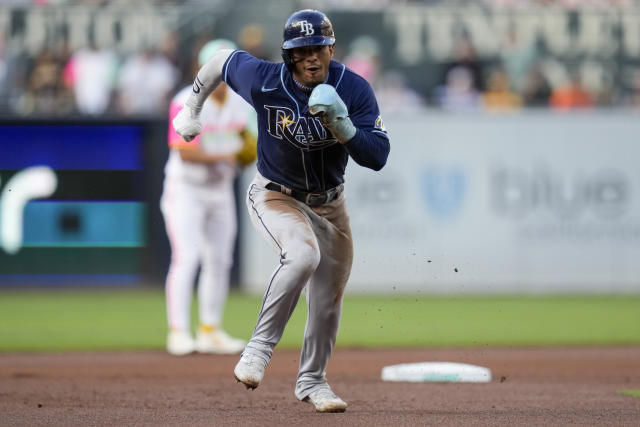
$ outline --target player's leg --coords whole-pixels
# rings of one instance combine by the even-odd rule
[[[295,199],[266,189],[259,185],[253,184],[248,193],[249,212],[255,227],[270,244],[276,247],[280,258],[278,264],[269,280],[268,288],[264,296],[256,327],[247,349],[259,351],[270,357],[275,346],[279,341],[286,325],[297,303],[301,292],[320,261],[320,251],[308,218]]]
[[[179,183],[166,183],[161,200],[161,207],[169,240],[171,245],[171,262],[167,276],[165,286],[167,319],[170,332],[167,344],[169,352],[173,354],[186,354],[195,350],[190,330],[190,311],[193,294],[193,283],[199,261],[199,241],[198,236],[201,232],[199,226],[202,222],[204,212],[192,193],[191,189]]]
[[[311,216],[313,225],[321,251],[322,257],[318,267],[311,277],[307,289],[308,314],[295,394],[301,401],[311,394],[320,392],[323,401],[321,407],[327,411],[344,410],[346,404],[332,393],[325,380],[325,371],[335,344],[341,315],[343,293],[351,270],[353,255],[353,246],[349,221],[343,198],[313,210],[318,216]],[[317,403],[316,408],[320,409]]]
[[[297,303],[301,292],[320,260],[320,253],[318,244],[306,214],[295,199],[264,188],[265,182],[264,178],[257,176],[250,186],[247,196],[247,206],[254,226],[271,246],[278,252],[280,258],[279,263],[271,277],[261,307],[253,334],[243,353],[243,357],[250,355],[260,357],[265,363],[270,360],[275,346],[281,338],[285,327]],[[259,382],[260,376],[254,386]]]
[[[202,237],[203,252],[200,275],[198,286],[198,293],[199,315],[201,323],[211,326],[221,326],[223,312],[228,292],[230,271],[232,264],[233,248],[237,225],[234,209],[234,200],[231,198],[224,201],[208,202],[208,207],[204,230]]]
[[[230,337],[222,328],[222,319],[229,288],[230,273],[233,260],[233,254],[237,225],[234,194],[231,187],[228,192],[217,200],[207,202],[208,207],[205,222],[205,231],[202,235],[203,241],[202,245],[203,251],[198,288],[198,297],[200,326],[197,335],[196,345],[198,351],[207,353],[230,354],[239,353],[244,349],[245,341]]]

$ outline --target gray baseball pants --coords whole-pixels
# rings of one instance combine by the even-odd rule
[[[295,394],[298,399],[303,400],[313,391],[326,385],[325,371],[336,340],[340,320],[343,294],[351,269],[353,258],[353,246],[350,226],[343,193],[336,200],[318,207],[311,207],[289,196],[264,188],[268,181],[258,173],[248,188],[246,203],[253,224],[263,237],[279,254],[279,263],[269,281],[255,329],[245,351],[270,359],[305,285],[308,311]]]

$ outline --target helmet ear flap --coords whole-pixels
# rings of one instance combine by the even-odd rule
[[[290,49],[282,49],[281,52],[282,59],[286,66],[289,71],[289,72],[293,73],[295,66],[292,58],[291,51]]]

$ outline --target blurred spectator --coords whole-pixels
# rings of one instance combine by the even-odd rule
[[[633,71],[631,79],[631,86],[627,97],[626,104],[633,108],[640,108],[640,68]]]
[[[496,68],[491,73],[488,79],[487,90],[483,95],[483,104],[486,109],[493,112],[504,111],[510,111],[518,109],[522,106],[522,98],[517,94],[511,90],[509,78],[506,72],[500,68]]]
[[[405,77],[399,71],[390,71],[381,75],[382,66],[381,53],[381,48],[378,41],[373,37],[365,35],[357,37],[349,44],[346,55],[342,61],[345,65],[369,82],[375,91],[382,113],[415,111],[424,107],[423,99],[419,94],[407,86]]]
[[[169,61],[166,57],[148,48],[128,57],[122,66],[118,83],[118,112],[124,114],[139,114],[144,115],[159,114],[165,111],[168,107],[171,93],[178,82],[178,71]]]
[[[614,87],[614,81],[619,73],[616,66],[608,63],[587,59],[580,64],[580,81],[582,88],[591,95],[593,104],[600,106],[610,106],[617,102],[620,103],[618,88]]]
[[[593,106],[594,102],[594,98],[592,94],[584,88],[581,82],[580,77],[577,73],[572,73],[567,84],[556,87],[551,93],[550,102],[551,107],[558,110],[566,110],[580,108],[585,108]]]
[[[512,27],[506,34],[500,49],[500,59],[511,83],[512,89],[519,93],[522,93],[528,73],[536,61],[538,54],[536,40],[526,40],[518,33],[517,29]]]
[[[378,43],[373,37],[367,36],[359,36],[350,43],[348,49],[347,54],[342,62],[349,68],[365,79],[373,86],[375,86],[379,71],[381,67],[380,54],[380,48]]]
[[[264,34],[264,28],[259,24],[248,24],[242,28],[238,37],[239,48],[258,58],[266,60],[271,60],[266,46],[264,42],[265,35]]]
[[[32,93],[40,95],[43,97],[50,97],[57,88],[61,74],[61,66],[56,60],[49,49],[46,48],[36,57],[34,66],[30,75],[29,84],[29,88]]]
[[[534,66],[529,72],[526,77],[522,91],[522,95],[525,106],[530,107],[548,107],[551,94],[551,87],[548,82],[539,66]]]
[[[99,49],[91,36],[88,47],[80,49],[73,54],[65,66],[64,75],[65,84],[73,90],[78,111],[83,114],[98,115],[106,112],[110,105],[118,63],[116,56],[110,49]]]
[[[6,47],[4,35],[0,33],[0,113],[8,108],[9,86],[9,58],[8,51]]]
[[[165,57],[174,67],[179,68],[180,65],[184,58],[182,58],[178,49],[179,41],[178,35],[176,31],[169,31],[159,44],[159,53]]]
[[[463,66],[460,66],[450,69],[446,77],[446,84],[436,89],[436,99],[439,106],[448,111],[474,111],[479,109],[481,105],[481,97],[480,92],[474,87],[472,71],[468,68]]]
[[[377,81],[374,90],[382,113],[405,112],[418,111],[424,108],[424,101],[418,93],[407,86],[404,76],[400,72],[394,71],[390,71],[381,76]]]
[[[447,84],[450,74],[453,69],[462,69],[466,70],[471,79],[470,83],[472,90],[478,92],[483,91],[484,87],[483,70],[484,65],[477,57],[475,49],[468,37],[462,36],[456,40],[454,48],[454,59],[444,64],[441,80],[441,84]]]
[[[26,90],[30,65],[32,62],[31,58],[23,51],[12,49],[9,43],[5,43],[5,40],[0,31],[0,111],[5,111],[9,113],[16,113],[17,109],[18,101]]]
[[[65,86],[62,77],[63,64],[58,57],[53,54],[50,50],[45,48],[37,57],[29,77],[27,89],[20,99],[19,104],[19,111],[25,115],[37,114],[44,115],[57,115],[70,112],[73,108],[73,101],[71,95]]]

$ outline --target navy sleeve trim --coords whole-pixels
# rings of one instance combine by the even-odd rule
[[[234,56],[240,52],[242,51],[238,50],[235,50],[235,51],[231,53],[225,62],[225,63],[223,66],[223,78],[222,80],[226,83],[227,83],[227,79],[228,67],[229,62],[231,61]]]
[[[385,132],[377,130],[370,131],[373,133],[379,134],[383,136],[387,139],[389,139],[388,134]]]
[[[337,91],[337,89],[339,86],[341,82],[345,72],[346,68],[346,67],[343,63],[342,66],[342,71],[339,78],[337,83],[335,87]]]

